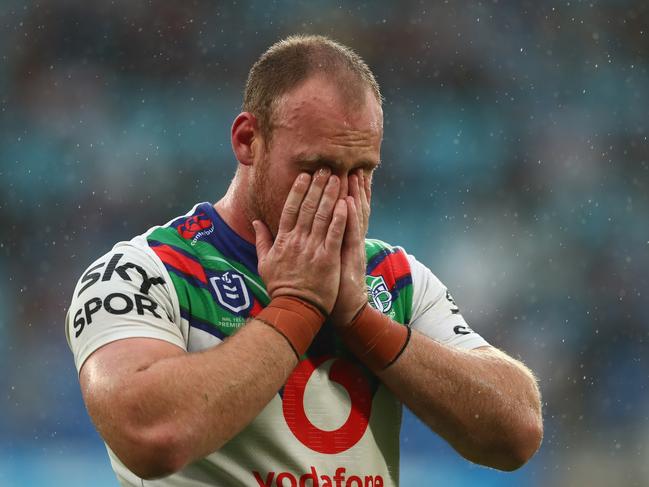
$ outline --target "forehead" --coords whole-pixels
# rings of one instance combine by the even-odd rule
[[[350,100],[350,94],[341,93],[341,89],[325,79],[315,77],[306,81],[290,92],[281,97],[276,107],[273,119],[273,130],[275,135],[290,137],[296,145],[301,142],[308,145],[319,144],[339,145],[347,147],[362,146],[380,146],[383,130],[383,114],[379,103],[370,89],[360,90],[363,100],[354,99]]]

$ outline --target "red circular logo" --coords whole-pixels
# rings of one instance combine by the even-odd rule
[[[319,357],[306,359],[300,362],[293,372],[284,386],[283,401],[283,413],[286,421],[291,431],[299,441],[312,450],[327,454],[336,454],[347,450],[353,446],[361,439],[367,428],[370,416],[372,404],[372,391],[368,380],[359,367],[350,361],[326,355]],[[345,423],[339,428],[335,430],[323,430],[314,425],[307,417],[304,406],[304,400],[305,390],[309,379],[319,366],[329,360],[334,360],[329,371],[329,379],[341,385],[348,393],[351,403],[351,411]]]

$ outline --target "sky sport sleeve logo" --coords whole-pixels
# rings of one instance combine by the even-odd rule
[[[104,296],[95,296],[86,301],[74,314],[73,324],[75,331],[75,339],[79,337],[87,326],[92,324],[94,314],[102,310],[112,315],[123,315],[133,312],[143,316],[146,312],[157,318],[161,318],[157,311],[160,307],[154,300],[149,297],[149,292],[152,286],[166,284],[161,276],[149,276],[145,269],[139,265],[132,262],[121,262],[124,253],[114,253],[108,262],[101,262],[88,269],[81,278],[80,283],[83,284],[77,293],[77,297],[91,288],[98,282],[112,281],[113,277],[117,277],[124,281],[131,282],[135,279],[140,279],[139,292],[112,292]],[[167,316],[170,322],[172,317]]]

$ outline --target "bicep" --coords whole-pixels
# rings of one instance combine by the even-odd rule
[[[167,341],[149,338],[128,338],[111,342],[94,351],[85,361],[79,373],[80,382],[85,398],[86,392],[93,393],[111,390],[124,384],[134,374],[146,370],[153,364],[161,360],[185,354],[185,350]]]
[[[119,403],[120,396],[124,391],[130,380],[137,373],[145,370],[158,361],[185,354],[184,350],[177,346],[162,340],[146,338],[130,338],[111,342],[94,351],[84,363],[79,373],[79,377],[83,398],[89,413],[95,423],[102,423],[105,415],[111,414],[111,408]]]
[[[90,413],[101,411],[103,403],[119,402],[138,372],[145,370],[159,360],[185,353],[186,341],[174,313],[173,289],[168,276],[144,250],[127,245],[117,247],[91,265],[81,277],[74,292],[66,323],[67,338],[78,369],[82,392]]]

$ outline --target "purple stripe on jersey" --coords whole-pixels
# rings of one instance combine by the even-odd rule
[[[228,336],[213,324],[207,321],[201,319],[194,316],[186,309],[181,307],[180,310],[181,317],[185,319],[189,322],[189,326],[193,328],[199,329],[208,333],[222,340],[223,340]]]
[[[393,300],[396,300],[401,289],[411,284],[412,284],[412,279],[411,275],[406,275],[396,281],[393,287],[390,292],[391,292]]]
[[[366,274],[370,274],[386,257],[399,251],[399,248],[394,248],[390,249],[384,249],[380,251],[368,261],[366,268]]]
[[[204,212],[213,220],[215,231],[205,238],[209,242],[223,254],[226,258],[234,260],[245,266],[253,275],[257,275],[257,267],[258,263],[256,249],[255,245],[247,241],[237,234],[221,217],[211,204],[202,202],[196,210]]]
[[[401,289],[413,283],[411,274],[404,276],[396,281],[394,286],[390,292],[394,303],[398,299]],[[410,323],[409,318],[406,314],[404,317],[404,325],[409,325]]]

